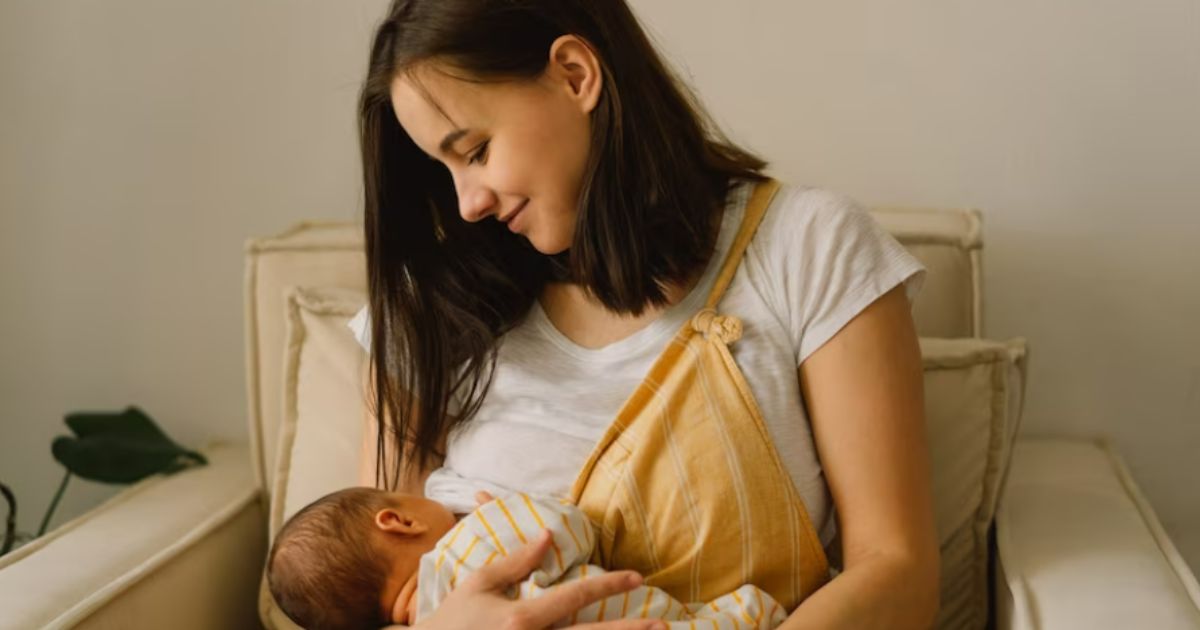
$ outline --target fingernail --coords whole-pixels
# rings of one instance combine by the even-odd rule
[[[655,623],[651,626],[651,630],[667,630],[667,625],[663,622],[660,621]]]
[[[637,586],[641,584],[643,580],[643,576],[638,573],[634,572],[635,573],[630,573],[627,579],[628,583],[634,586]]]

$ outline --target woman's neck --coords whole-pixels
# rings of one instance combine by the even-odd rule
[[[569,309],[575,306],[592,309],[604,309],[604,305],[580,284],[566,281],[551,281],[546,283],[538,299],[546,312],[560,312],[563,307]],[[708,250],[703,262],[695,267],[682,282],[669,282],[664,285],[664,291],[668,303],[660,309],[650,309],[652,312],[670,307],[685,299],[699,282],[711,258],[715,252],[721,229],[724,210],[723,204],[717,211],[710,214],[711,220]]]

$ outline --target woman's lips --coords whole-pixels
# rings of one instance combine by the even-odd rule
[[[519,215],[521,214],[528,202],[528,198],[522,202],[512,214],[508,217],[507,222],[510,231],[515,232],[517,231],[517,225],[516,221],[519,219]]]

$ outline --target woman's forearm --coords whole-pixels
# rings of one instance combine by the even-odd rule
[[[845,570],[802,602],[778,630],[838,630],[843,629],[866,630],[878,629],[897,630],[928,630],[934,623],[938,606],[938,589],[937,568],[931,570],[917,562],[884,556],[880,556],[861,561]]]

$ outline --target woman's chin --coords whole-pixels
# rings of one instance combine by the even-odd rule
[[[570,246],[570,240],[557,239],[550,241],[541,238],[536,234],[524,235],[532,246],[539,252],[546,255],[551,255],[558,254],[567,250]]]

